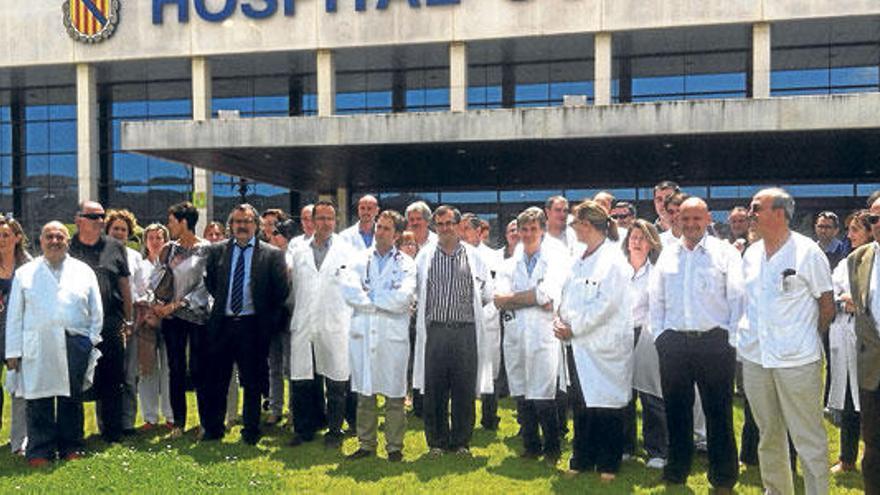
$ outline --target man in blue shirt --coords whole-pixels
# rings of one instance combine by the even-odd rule
[[[212,245],[207,250],[205,285],[215,300],[208,323],[207,355],[213,373],[205,372],[205,410],[209,418],[202,418],[203,440],[220,440],[225,433],[224,422],[227,391],[234,363],[238,366],[241,384],[244,390],[242,441],[252,445],[258,443],[261,433],[259,428],[261,396],[268,392],[268,346],[273,332],[281,328],[280,319],[284,317],[283,306],[291,289],[283,251],[255,238],[261,217],[251,205],[243,204],[234,208],[227,223],[233,236],[229,241]]]

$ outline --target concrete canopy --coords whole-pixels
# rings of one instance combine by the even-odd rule
[[[206,122],[174,121],[124,123],[122,133],[123,149],[295,189],[331,190],[343,186],[357,189],[402,190],[424,188],[529,188],[563,184],[569,187],[596,185],[646,185],[666,177],[685,182],[741,183],[759,181],[848,181],[875,180],[880,172],[880,120],[880,93],[753,100],[686,101],[571,108],[564,107],[432,113],[216,120]]]

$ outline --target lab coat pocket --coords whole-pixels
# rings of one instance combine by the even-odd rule
[[[387,338],[389,342],[408,343],[409,341],[409,329],[408,325],[388,325],[386,332],[387,332]]]

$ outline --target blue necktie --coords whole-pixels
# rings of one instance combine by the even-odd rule
[[[246,250],[251,247],[249,244],[243,247],[237,246],[239,249],[239,256],[236,261],[234,269],[232,291],[230,295],[230,308],[234,315],[238,315],[242,311],[243,299],[244,271],[245,266],[244,259]]]

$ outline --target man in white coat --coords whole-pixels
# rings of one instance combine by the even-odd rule
[[[350,368],[348,350],[351,308],[344,299],[337,275],[354,261],[356,253],[351,246],[334,233],[336,213],[333,204],[327,201],[319,201],[314,205],[313,216],[315,231],[312,240],[294,251],[291,266],[294,310],[291,326],[291,389],[293,397],[293,411],[294,435],[291,445],[295,446],[313,439],[316,432],[326,425],[325,444],[339,447],[343,441],[342,422],[346,418],[351,429],[355,427],[354,404],[348,405]],[[323,394],[326,384],[326,402]]]
[[[561,383],[564,389],[563,346],[555,336],[553,328],[554,310],[560,301],[561,291],[570,265],[568,253],[551,239],[545,239],[546,216],[540,208],[530,207],[517,216],[517,226],[521,241],[511,258],[507,259],[497,277],[495,305],[506,312],[505,324],[504,357],[510,393],[517,401],[518,420],[522,426],[521,434],[524,445],[523,457],[536,458],[543,455],[547,464],[556,465],[561,453],[558,417],[555,400]],[[543,443],[538,431],[539,423],[543,434]]]
[[[20,267],[15,274],[9,300],[5,354],[8,368],[22,374],[23,395],[26,400],[28,441],[26,456],[32,467],[43,467],[56,458],[71,460],[81,457],[83,430],[83,408],[81,396],[85,376],[94,347],[101,342],[103,315],[100,291],[96,277],[90,266],[67,255],[71,235],[62,223],[55,221],[45,225],[41,231],[40,242],[44,255]]]
[[[434,212],[433,220],[438,236],[438,242],[422,248],[416,259],[419,289],[413,387],[423,391],[425,430],[430,456],[437,457],[447,450],[470,456],[469,446],[474,426],[476,393],[492,391],[492,366],[479,352],[484,335],[483,305],[491,301],[493,292],[491,274],[472,246],[461,242],[457,234],[457,225],[461,219],[460,211],[444,204]],[[449,406],[451,401],[451,428]]]
[[[414,261],[394,246],[405,227],[405,219],[397,211],[387,210],[380,214],[376,225],[374,246],[359,256],[349,268],[339,271],[345,299],[354,310],[351,325],[349,350],[351,370],[351,387],[358,395],[357,418],[358,449],[348,459],[358,459],[375,455],[377,447],[377,395],[385,396],[385,430],[388,458],[392,463],[401,461],[406,422],[404,405],[407,389],[407,368],[410,350],[409,339],[410,308],[415,299],[416,273]]]
[[[359,222],[354,225],[346,229],[340,233],[340,237],[358,251],[363,251],[373,246],[374,238],[375,220],[379,212],[378,201],[374,196],[368,194],[359,199],[357,209]]]

